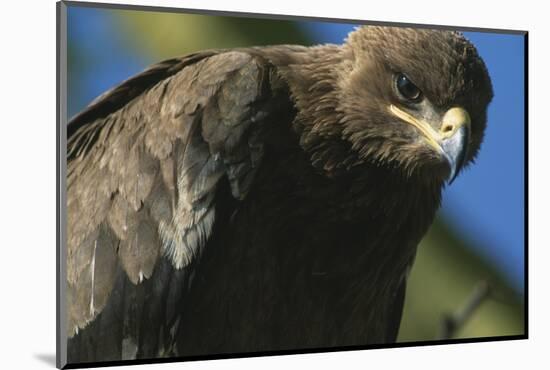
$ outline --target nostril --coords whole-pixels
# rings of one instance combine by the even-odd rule
[[[445,133],[452,132],[454,127],[452,124],[447,124],[442,127],[442,132]]]

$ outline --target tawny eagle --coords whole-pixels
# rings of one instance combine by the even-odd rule
[[[492,89],[487,69],[472,44],[459,32],[422,29],[364,26],[351,33],[343,45],[297,46],[290,45],[206,51],[160,62],[102,95],[68,124],[67,237],[67,317],[69,362],[183,356],[394,343],[399,328],[407,276],[419,243],[432,222],[440,202],[442,189],[476,156],[482,140]]]

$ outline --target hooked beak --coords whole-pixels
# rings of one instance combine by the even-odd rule
[[[448,110],[444,115],[439,130],[435,130],[432,125],[422,120],[420,120],[408,113],[393,105],[390,105],[390,111],[405,122],[414,126],[422,133],[425,140],[436,152],[441,154],[446,160],[450,167],[449,183],[453,182],[462,166],[466,157],[470,133],[471,120],[467,111],[460,107],[454,107]]]

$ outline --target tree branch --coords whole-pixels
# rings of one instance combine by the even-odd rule
[[[444,315],[442,321],[439,337],[439,339],[449,339],[453,338],[458,330],[463,327],[480,305],[490,296],[491,292],[489,284],[485,281],[480,281],[474,289],[469,298],[463,306],[453,313]]]

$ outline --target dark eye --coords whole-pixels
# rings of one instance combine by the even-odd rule
[[[420,100],[422,96],[422,93],[419,88],[410,81],[404,74],[401,73],[396,76],[396,87],[398,91],[402,96],[404,98],[410,101],[414,101],[415,102]]]

